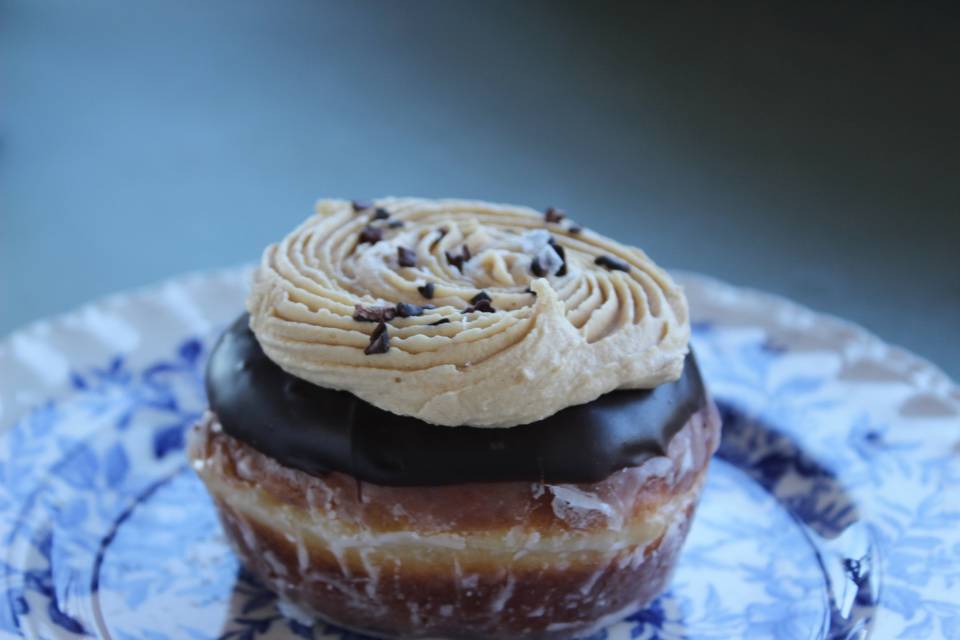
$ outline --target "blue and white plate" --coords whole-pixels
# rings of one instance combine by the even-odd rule
[[[597,639],[864,638],[960,638],[960,390],[933,366],[844,322],[812,312],[779,298],[735,288],[700,276],[683,275],[695,318],[695,347],[725,419],[723,444],[711,469],[702,504],[670,590],[646,610],[593,636]],[[183,459],[183,434],[203,410],[202,367],[215,334],[241,310],[247,271],[235,270],[180,279],[150,290],[115,297],[54,320],[37,323],[0,344],[0,637],[248,640],[267,638],[359,639],[357,635],[324,625],[311,627],[281,614],[273,595],[246,573],[226,545],[208,496]]]

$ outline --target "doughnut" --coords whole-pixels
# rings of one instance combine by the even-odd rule
[[[455,200],[384,199],[373,202],[321,201],[314,216],[263,254],[245,312],[225,330],[210,355],[205,378],[210,409],[189,435],[188,458],[213,499],[225,534],[245,565],[299,614],[384,638],[570,638],[591,633],[643,607],[665,589],[693,517],[711,457],[719,444],[721,424],[688,344],[689,323],[685,298],[677,285],[643,253],[583,228],[561,212]]]

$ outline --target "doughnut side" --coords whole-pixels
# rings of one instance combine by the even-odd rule
[[[665,587],[693,516],[709,460],[719,441],[719,417],[710,402],[673,437],[667,454],[593,484],[561,485],[520,482],[478,483],[431,487],[397,487],[369,484],[336,471],[317,477],[282,465],[222,431],[215,415],[209,412],[191,434],[188,455],[213,498],[228,537],[248,567],[285,599],[313,615],[345,627],[389,637],[502,638],[562,638],[587,633],[646,604]]]

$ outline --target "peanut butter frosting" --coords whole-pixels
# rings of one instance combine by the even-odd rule
[[[577,225],[553,208],[541,213],[528,208],[472,201],[390,198],[369,202],[320,200],[314,215],[280,242],[265,250],[247,302],[251,328],[267,356],[288,373],[322,387],[348,391],[380,409],[445,426],[510,427],[541,420],[564,408],[589,402],[617,388],[651,388],[680,378],[690,335],[687,305],[680,287],[641,250],[622,245]]]

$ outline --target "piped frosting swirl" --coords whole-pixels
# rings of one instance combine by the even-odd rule
[[[383,199],[369,204],[330,200],[318,202],[315,215],[264,254],[247,303],[251,327],[268,357],[289,373],[320,386],[347,391],[384,410],[447,426],[509,427],[541,420],[568,406],[586,403],[616,388],[650,388],[680,378],[690,333],[686,302],[679,287],[639,249],[627,247],[571,223],[555,210],[542,214],[527,208],[457,200]]]

